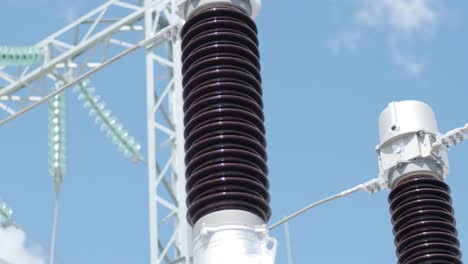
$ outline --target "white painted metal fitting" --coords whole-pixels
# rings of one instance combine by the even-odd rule
[[[193,229],[193,264],[240,264],[274,264],[275,260],[277,244],[277,240],[268,236],[268,229],[263,220],[257,216],[249,212],[238,210],[224,210],[209,214],[201,218],[195,225]]]
[[[233,5],[239,7],[245,11],[252,19],[258,16],[261,6],[261,0],[183,0],[178,2],[178,15],[183,19],[187,20],[195,11],[204,6],[209,5],[216,3],[224,3]]]
[[[420,173],[429,174],[439,178],[443,179],[449,174],[448,153],[448,149],[444,146],[437,143],[440,136],[435,116],[430,106],[424,103],[417,101],[403,101],[399,102],[392,102],[388,106],[381,114],[379,120],[380,143],[377,147],[377,151],[380,168],[380,176],[387,184],[391,189],[397,181],[412,175]]]

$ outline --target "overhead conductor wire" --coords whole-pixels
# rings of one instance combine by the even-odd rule
[[[297,211],[277,222],[271,225],[269,228],[271,230],[279,226],[300,215],[306,212],[311,209],[312,209],[321,205],[335,200],[341,198],[348,196],[356,192],[361,191],[365,191],[366,189],[366,185],[364,184],[360,184],[356,186],[347,190],[341,192],[337,194],[318,201],[311,204]]]
[[[57,192],[55,197],[54,208],[54,216],[52,230],[52,234],[50,250],[50,259],[49,263],[52,264],[54,263],[55,252],[56,236],[56,230],[58,221],[59,201],[59,193]]]

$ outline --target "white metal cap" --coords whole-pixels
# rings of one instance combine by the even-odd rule
[[[203,6],[215,3],[226,3],[234,5],[239,7],[246,11],[250,15],[252,19],[258,16],[261,6],[261,0],[189,0],[185,1],[181,1],[178,6],[179,8],[178,14],[184,19],[188,19],[194,11],[198,9]]]
[[[399,180],[414,174],[423,173],[429,174],[442,179],[448,175],[449,168],[448,159],[447,148],[441,147],[437,142],[440,135],[438,129],[435,115],[430,106],[422,102],[416,101],[403,101],[399,102],[392,102],[384,109],[380,116],[379,121],[380,144],[377,147],[377,151],[382,181],[387,183],[390,188]]]
[[[448,150],[452,147],[468,139],[468,123],[463,127],[456,128],[444,134],[439,133],[435,116],[430,106],[424,103],[417,101],[403,101],[399,102],[392,102],[384,109],[380,116],[379,121],[380,144],[376,148],[379,165],[379,177],[364,184],[364,188],[372,194],[386,188],[392,189],[398,181],[416,174],[424,173],[444,180],[449,175],[449,165]]]
[[[381,114],[379,120],[380,146],[382,146],[390,140],[409,133],[423,132],[435,135],[439,134],[436,118],[434,113],[430,106],[422,102],[410,100],[408,101],[394,102],[390,103],[386,109]]]

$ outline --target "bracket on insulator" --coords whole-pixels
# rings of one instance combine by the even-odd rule
[[[392,102],[388,106],[381,114],[379,120],[380,143],[376,148],[378,159],[380,172],[378,177],[364,184],[364,188],[371,193],[375,193],[386,188],[392,189],[396,182],[404,178],[421,173],[432,175],[443,180],[449,175],[449,166],[448,149],[468,139],[468,123],[463,127],[452,130],[444,134],[439,132],[435,115],[430,106],[424,103],[417,101],[402,101],[400,102]]]

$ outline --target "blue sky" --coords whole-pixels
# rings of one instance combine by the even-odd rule
[[[468,3],[464,1],[420,0],[345,0],[310,1],[300,0],[287,4],[283,1],[263,1],[261,13],[257,20],[260,38],[273,215],[272,222],[307,204],[371,179],[379,174],[374,148],[378,141],[377,118],[390,101],[412,99],[421,100],[431,105],[436,113],[442,132],[468,123],[468,83],[466,70],[468,66]],[[68,124],[68,170],[63,187],[58,235],[57,256],[65,263],[149,263],[146,170],[144,166],[129,163],[102,134],[70,92]],[[293,263],[396,263],[387,199],[388,190],[372,196],[363,192],[316,209],[290,222]],[[0,196],[13,207],[16,222],[25,228],[37,241],[48,245],[50,237],[53,199],[53,182],[47,171],[47,107],[43,106],[0,129],[2,172],[0,176]],[[35,43],[104,1],[77,1],[65,0],[17,1],[2,1],[3,14],[0,18],[0,45],[26,45]],[[146,131],[144,73],[144,59],[140,51],[93,76],[92,82],[120,120],[145,145]],[[468,240],[467,174],[468,145],[464,143],[450,152],[451,173],[447,181],[451,185],[462,250],[466,252]],[[271,233],[280,240],[277,263],[287,263],[283,228]]]

